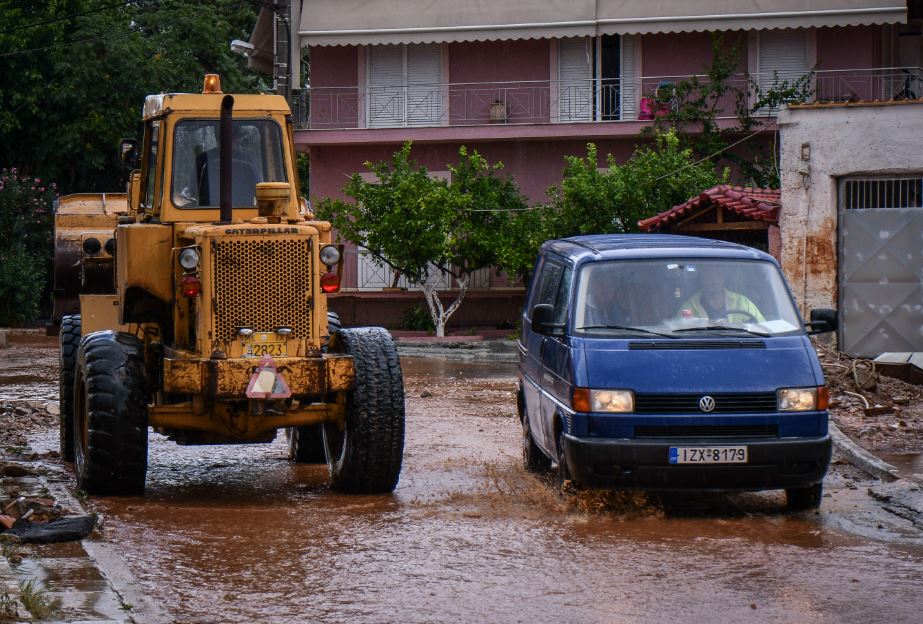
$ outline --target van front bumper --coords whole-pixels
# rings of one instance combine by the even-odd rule
[[[829,435],[808,438],[754,439],[665,439],[651,440],[578,438],[564,434],[564,450],[568,468],[573,479],[580,484],[605,487],[671,490],[748,490],[779,489],[808,486],[822,481],[830,463],[832,447]],[[669,448],[678,447],[748,446],[748,460],[747,464],[669,464]]]

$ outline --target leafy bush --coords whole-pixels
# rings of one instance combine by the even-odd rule
[[[415,305],[405,309],[401,314],[400,328],[404,330],[417,330],[434,331],[434,324],[428,311],[421,307]]]
[[[0,325],[15,325],[38,318],[44,295],[48,292],[45,279],[49,274],[52,251],[52,223],[51,206],[56,193],[56,185],[44,183],[41,179],[19,174],[16,168],[0,170],[0,237],[4,243],[0,247]]]

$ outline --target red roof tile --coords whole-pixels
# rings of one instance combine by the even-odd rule
[[[638,222],[640,229],[647,232],[656,231],[664,227],[711,205],[720,205],[724,208],[747,218],[777,224],[780,204],[781,191],[777,189],[758,189],[746,187],[737,187],[724,184],[707,190],[683,203],[652,217]]]

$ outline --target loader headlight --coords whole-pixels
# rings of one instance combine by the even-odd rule
[[[340,253],[339,248],[335,245],[326,245],[320,249],[320,259],[322,263],[329,267],[336,265],[339,261],[340,257]]]
[[[181,251],[179,255],[179,262],[182,267],[187,270],[193,270],[198,266],[200,259],[199,253],[194,248],[186,248]]]

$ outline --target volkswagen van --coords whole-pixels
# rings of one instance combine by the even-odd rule
[[[542,246],[527,294],[520,336],[518,406],[521,420],[524,464],[533,471],[557,466],[558,478],[589,486],[654,489],[743,490],[784,489],[791,508],[814,508],[820,504],[823,480],[832,454],[828,428],[828,389],[809,335],[836,330],[834,310],[812,310],[809,323],[803,322],[777,262],[768,254],[734,243],[672,235],[595,235],[548,241]]]

